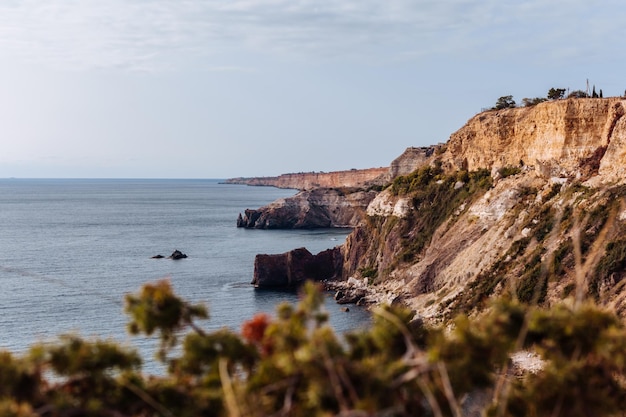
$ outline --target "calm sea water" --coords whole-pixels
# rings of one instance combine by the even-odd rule
[[[272,313],[279,302],[297,302],[297,295],[287,292],[257,291],[251,285],[254,258],[257,253],[280,253],[299,247],[306,247],[313,253],[342,244],[347,234],[346,230],[284,231],[248,230],[235,228],[237,214],[247,208],[257,208],[279,198],[295,194],[293,190],[220,184],[217,180],[40,180],[0,179],[0,348],[22,353],[34,342],[52,340],[55,335],[72,332],[88,337],[112,338],[136,346],[144,355],[151,357],[155,341],[127,336],[125,330],[127,319],[122,310],[124,294],[137,291],[143,283],[169,278],[177,294],[189,300],[208,304],[211,319],[202,325],[209,330],[225,327],[239,330],[241,323],[259,312]],[[330,298],[326,304],[334,328],[341,333],[369,324],[369,312],[353,306],[348,314],[342,311]],[[181,261],[150,259],[155,254],[170,255],[176,248],[189,256]]]

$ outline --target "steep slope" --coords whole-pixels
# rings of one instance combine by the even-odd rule
[[[412,174],[399,177],[369,205],[365,222],[352,233],[344,247],[344,277],[368,278],[375,284],[372,298],[393,294],[428,319],[441,320],[461,311],[469,313],[482,309],[493,295],[506,293],[525,302],[537,302],[549,305],[558,299],[586,294],[626,316],[626,294],[623,290],[626,261],[626,186],[619,185],[624,182],[626,125],[623,117],[625,101],[619,99],[579,99],[545,103],[534,107],[487,112],[476,116],[451,137],[444,152],[439,152]]]
[[[625,126],[623,116],[625,112],[626,101],[620,98],[608,99],[572,99],[541,103],[536,106],[485,112],[477,115],[468,121],[466,125],[452,135],[447,144],[447,148],[441,159],[449,169],[465,169],[470,170],[526,164],[532,166],[541,176],[576,176],[585,174],[581,169],[581,162],[593,157],[598,160],[607,157],[603,163],[601,173],[608,176],[613,174],[612,164],[624,165],[624,161],[619,159],[623,151]]]

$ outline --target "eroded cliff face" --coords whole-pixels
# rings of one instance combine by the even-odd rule
[[[285,229],[347,227],[354,227],[360,223],[369,204],[376,195],[375,191],[366,191],[358,189],[332,189],[319,188],[309,191],[302,191],[294,196],[277,200],[266,206],[256,209],[247,209],[237,220],[237,227],[263,229]]]
[[[606,99],[574,99],[543,103],[534,107],[485,112],[474,117],[450,138],[444,152],[436,152],[413,174],[398,178],[368,206],[366,219],[349,237],[344,247],[344,277],[369,278],[374,282],[373,300],[378,296],[400,299],[428,320],[444,320],[460,312],[471,314],[485,308],[491,298],[504,293],[526,302],[548,305],[568,297],[590,297],[626,318],[626,223],[626,130],[625,101],[619,98]]]
[[[429,148],[409,148],[391,164],[385,177],[390,185],[381,192],[370,191],[349,202],[347,196],[336,190],[315,189],[294,200],[278,201],[266,212],[249,211],[241,220],[249,227],[266,227],[288,220],[287,227],[314,221],[322,227],[337,225],[356,227],[341,249],[343,256],[342,279],[355,278],[354,282],[371,282],[371,293],[366,297],[370,302],[399,300],[411,307],[425,320],[443,321],[460,312],[472,314],[486,307],[491,298],[504,294],[526,302],[548,305],[568,297],[590,297],[626,318],[626,202],[626,99],[571,99],[544,103],[531,107],[481,113],[452,135],[446,145]],[[332,185],[347,185],[336,176]],[[342,213],[342,218],[331,219],[330,213]],[[316,187],[319,181],[311,180],[306,186]],[[356,206],[356,211],[345,210],[345,206]]]
[[[344,277],[374,277],[372,288],[375,295],[388,299],[390,293],[416,311],[424,320],[445,321],[460,312],[471,314],[487,307],[491,298],[505,294],[529,303],[537,302],[546,306],[579,293],[613,309],[622,317],[626,317],[626,210],[626,185],[590,187],[574,180],[561,183],[560,179],[547,179],[528,171],[495,181],[493,187],[466,194],[445,209],[448,213],[432,232],[418,219],[427,206],[413,202],[405,215],[373,216],[349,236],[344,246]],[[438,191],[454,194],[464,192],[463,188],[455,189],[447,182]],[[576,249],[581,251],[581,262],[576,261]],[[400,201],[408,197],[404,195],[395,197]],[[414,245],[421,240],[427,241],[422,245]]]
[[[383,168],[359,169],[329,172],[290,173],[274,177],[236,178],[227,180],[226,183],[237,184],[242,184],[256,186],[270,186],[281,188],[304,190],[310,190],[318,188],[365,188],[371,186],[387,183],[390,179],[388,166]]]
[[[623,167],[623,144],[626,126],[623,118],[625,111],[626,101],[620,98],[605,99],[570,99],[543,103],[530,107],[484,112],[470,119],[467,124],[451,136],[441,159],[448,168],[475,170],[481,168],[489,169],[510,166],[530,165],[540,174],[548,177],[581,175],[581,165],[591,158],[599,161],[587,161],[591,163],[600,161],[601,175],[613,179],[615,173],[612,166],[616,164]],[[598,166],[590,168],[597,170]]]
[[[343,257],[339,246],[321,252],[315,255],[311,254],[306,248],[299,248],[283,254],[263,255],[257,255],[255,259],[253,285],[258,288],[296,288],[307,280],[322,281],[335,279],[341,273],[342,261]]]
[[[409,147],[398,157],[391,162],[387,179],[391,180],[399,176],[409,174],[420,167],[431,162],[434,156],[446,147],[442,144],[425,147]]]

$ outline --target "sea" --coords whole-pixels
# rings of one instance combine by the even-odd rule
[[[163,370],[153,360],[157,339],[131,336],[126,333],[128,318],[123,311],[124,294],[137,293],[143,284],[165,279],[170,281],[176,293],[190,302],[206,304],[211,318],[200,323],[205,330],[211,331],[226,327],[239,332],[242,323],[260,312],[273,314],[279,303],[298,303],[298,292],[258,290],[251,285],[255,255],[281,253],[303,246],[314,253],[342,244],[349,233],[347,229],[288,230],[257,230],[236,228],[236,217],[247,208],[258,208],[277,199],[294,195],[295,190],[225,184],[219,180],[141,179],[0,179],[0,349],[22,354],[37,342],[52,343],[62,334],[77,334],[86,338],[112,339],[139,351],[145,359],[144,371],[158,373]],[[345,313],[327,293],[324,306],[330,317],[330,324],[338,334],[369,326],[372,315],[365,309],[354,305]],[[155,255],[169,256],[176,249],[189,256],[183,260],[153,259]]]

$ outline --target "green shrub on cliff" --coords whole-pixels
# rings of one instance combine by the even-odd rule
[[[522,103],[524,107],[531,107],[544,102],[548,100],[547,98],[540,97],[537,97],[533,98],[524,98],[522,99]]]
[[[550,88],[550,89],[547,94],[547,98],[550,100],[558,100],[564,98],[566,90],[565,88]]]
[[[590,95],[586,92],[581,90],[574,90],[576,91],[572,91],[567,97],[568,98],[588,98],[589,96]]]
[[[419,190],[427,186],[434,181],[439,180],[443,175],[443,170],[440,165],[435,165],[433,166],[427,165],[419,168],[410,174],[405,176],[400,176],[394,179],[391,185],[391,190],[394,195],[405,195]]]
[[[446,174],[437,166],[432,167],[428,166],[419,169],[408,176],[398,178],[394,181],[392,191],[397,194],[411,197],[412,206],[413,210],[401,225],[405,230],[400,234],[406,237],[402,245],[403,249],[398,258],[403,262],[413,261],[430,241],[435,230],[448,219],[464,203],[468,203],[492,187],[492,181],[489,170],[483,169],[471,172],[462,171]]]
[[[500,168],[498,171],[499,175],[503,178],[510,176],[519,174],[521,172],[521,168],[520,167],[512,166],[508,165],[510,166],[505,166]]]

